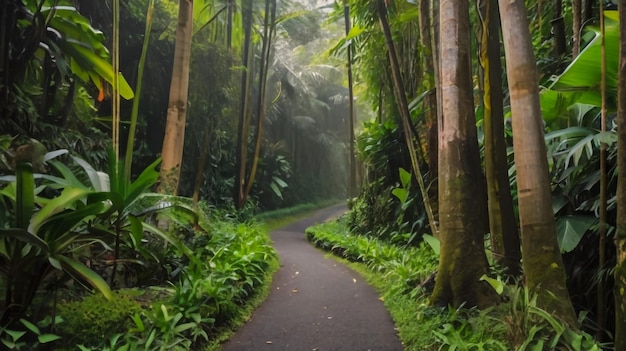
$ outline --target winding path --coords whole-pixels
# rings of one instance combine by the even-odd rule
[[[304,232],[305,228],[337,216],[347,211],[345,205],[338,205],[318,211],[310,217],[272,232],[271,237],[280,256],[281,267],[275,275],[269,297],[253,314],[248,322],[227,342],[223,346],[222,351],[288,350],[295,351],[368,351],[399,351],[403,349],[394,329],[394,324],[374,289],[366,283],[360,275],[337,261],[326,258],[323,252],[313,247],[306,239]]]

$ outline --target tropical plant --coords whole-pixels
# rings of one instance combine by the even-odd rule
[[[91,81],[99,88],[103,99],[103,81],[112,82],[114,75],[111,66],[107,61],[107,50],[102,43],[104,39],[102,33],[92,28],[88,20],[84,17],[67,1],[4,1],[2,12],[8,16],[5,20],[7,30],[3,31],[0,40],[2,51],[0,55],[0,69],[3,73],[2,98],[2,115],[8,117],[2,120],[3,130],[32,135],[34,131],[43,132],[37,121],[49,124],[61,124],[65,122],[78,87],[77,78],[87,83]],[[128,99],[134,94],[124,79],[120,77],[121,94]],[[65,93],[65,97],[59,98],[56,93]]]
[[[89,232],[89,222],[109,211],[111,206],[106,195],[89,189],[70,186],[61,181],[45,186],[36,186],[31,164],[23,159],[17,161],[16,175],[10,183],[0,191],[2,197],[1,212],[5,217],[5,225],[1,230],[0,272],[3,274],[4,290],[2,325],[6,325],[23,314],[32,302],[41,285],[46,281],[55,284],[53,272],[59,270],[70,275],[78,281],[89,285],[103,293],[106,297],[111,297],[111,291],[102,278],[80,261],[80,247],[93,243],[104,243],[102,236]],[[49,198],[41,196],[45,187],[58,192],[56,196]]]

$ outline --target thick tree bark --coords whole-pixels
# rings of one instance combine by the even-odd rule
[[[552,22],[552,27],[554,47],[553,48],[554,55],[556,60],[560,60],[562,56],[567,53],[567,46],[565,26],[565,22],[563,16],[563,7],[562,0],[554,0],[554,14]]]
[[[193,29],[193,0],[180,0],[179,5],[179,10],[172,78],[171,82],[165,134],[162,149],[162,159],[159,192],[166,194],[177,194],[182,162],[187,111],[189,72],[189,65],[191,53],[191,41]]]
[[[626,0],[619,0],[619,6],[620,28],[620,56],[618,76],[619,77],[618,88],[618,114],[616,119],[618,124],[617,130],[618,136],[618,172],[617,209],[617,219],[616,223],[617,227],[616,243],[617,251],[617,265],[615,271],[615,284],[614,291],[616,320],[615,321],[615,338],[614,342],[615,350],[626,350]]]
[[[488,265],[484,250],[483,240],[486,228],[485,199],[484,179],[481,171],[473,102],[473,87],[471,74],[469,5],[467,1],[441,0],[440,7],[441,66],[446,68],[442,72],[441,89],[443,119],[439,126],[439,206],[441,254],[436,282],[431,301],[434,305],[472,306],[485,307],[494,303],[493,290],[479,279],[488,272]]]
[[[498,6],[497,0],[479,0],[479,10],[483,21],[480,57],[484,74],[483,93],[485,146],[484,157],[487,186],[489,221],[490,234],[493,253],[496,259],[502,266],[507,268],[507,275],[514,277],[521,276],[521,258],[519,234],[516,220],[508,175],[508,166],[505,141],[503,96],[502,83],[502,74],[500,42],[500,26]]]
[[[425,97],[425,107],[424,105],[426,125],[428,132],[427,148],[429,172],[428,178],[430,185],[428,188],[429,201],[433,209],[433,215],[436,221],[438,205],[437,204],[437,188],[436,181],[438,170],[438,97],[438,92],[436,86],[436,73],[433,49],[433,39],[431,33],[431,0],[420,0],[419,7],[419,16],[420,36],[424,77],[423,89],[430,92]]]
[[[556,238],[556,230],[552,207],[550,182],[539,99],[538,74],[528,24],[526,8],[523,0],[499,1],[511,103],[514,139],[514,147],[518,186],[518,200],[523,249],[523,265],[526,283],[531,292],[538,294],[538,306],[561,317],[573,327],[578,323],[569,296],[565,282],[566,277],[562,259]]]
[[[573,58],[575,58],[579,55],[580,51],[580,38],[582,27],[582,0],[572,0],[573,23],[572,54]]]

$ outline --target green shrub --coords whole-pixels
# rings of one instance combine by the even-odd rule
[[[141,312],[142,308],[139,302],[135,301],[132,297],[136,292],[129,290],[115,292],[114,299],[109,301],[101,294],[86,296],[83,300],[60,304],[58,308],[58,314],[64,321],[57,326],[57,332],[62,336],[64,345],[98,345],[104,340],[117,333],[125,333],[134,324],[130,316]]]

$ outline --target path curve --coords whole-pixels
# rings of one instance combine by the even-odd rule
[[[338,205],[318,211],[308,218],[274,231],[270,235],[280,256],[281,266],[275,275],[270,293],[266,301],[252,314],[251,319],[223,346],[222,351],[288,350],[293,351],[399,351],[403,349],[394,329],[394,325],[388,312],[383,305],[374,289],[366,283],[360,275],[337,261],[325,257],[325,253],[313,247],[306,239],[304,232],[305,228],[345,213],[347,209],[345,205]]]

